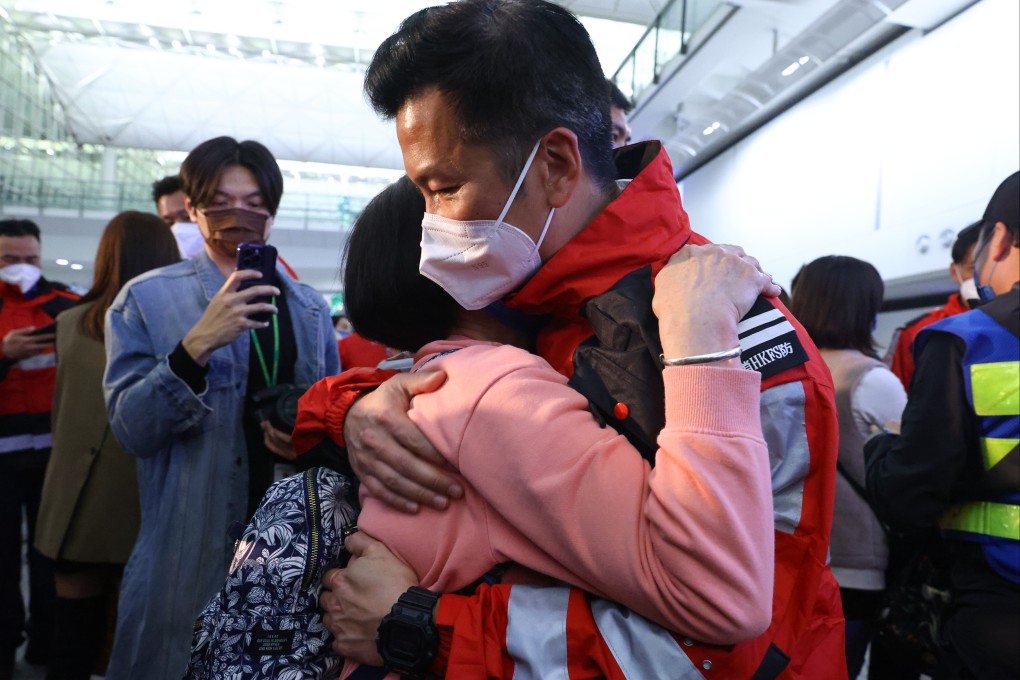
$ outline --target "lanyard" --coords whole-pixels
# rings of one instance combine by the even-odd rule
[[[273,364],[271,376],[267,367],[260,343],[254,329],[249,329],[252,346],[255,348],[259,362],[267,387],[272,387],[277,384],[279,361],[279,338],[278,315],[273,313],[272,317],[273,339]],[[277,304],[275,295],[272,299],[272,304]]]

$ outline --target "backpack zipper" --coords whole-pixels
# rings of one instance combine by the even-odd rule
[[[310,533],[308,555],[302,580],[302,591],[308,590],[316,574],[320,550],[320,515],[319,500],[315,483],[315,470],[313,469],[305,472],[305,485],[307,516]]]

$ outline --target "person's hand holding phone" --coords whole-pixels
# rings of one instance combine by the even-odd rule
[[[17,361],[33,357],[53,347],[55,340],[55,323],[40,327],[27,327],[11,330],[3,338],[2,345],[4,357]]]
[[[262,328],[268,325],[269,321],[259,321],[252,318],[256,314],[272,315],[277,313],[277,308],[271,302],[257,301],[260,297],[268,299],[281,293],[276,286],[256,283],[262,278],[261,272],[249,269],[240,269],[230,275],[223,286],[210,301],[199,321],[185,336],[182,344],[190,356],[201,366],[206,365],[213,351],[232,342],[250,329]],[[242,282],[256,282],[250,287],[239,291]]]

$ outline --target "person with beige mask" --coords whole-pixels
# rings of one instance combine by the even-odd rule
[[[116,636],[107,678],[180,678],[188,662],[193,620],[222,584],[233,548],[232,524],[244,524],[271,482],[293,470],[290,433],[268,420],[256,406],[260,393],[287,385],[307,385],[340,369],[329,311],[321,295],[277,268],[266,281],[257,270],[235,269],[240,243],[266,244],[283,190],[282,174],[271,152],[259,142],[220,137],[202,143],[185,158],[180,173],[188,215],[201,232],[205,247],[192,260],[158,269],[133,280],[122,290],[108,313],[106,330],[108,367],[103,383],[111,430],[126,452],[138,458],[141,511],[140,535],[125,571]]]

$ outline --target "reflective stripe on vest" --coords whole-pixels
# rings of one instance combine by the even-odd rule
[[[1020,361],[1005,361],[970,365],[971,393],[975,413],[980,417],[1002,416],[1014,418],[1020,416]],[[980,440],[983,466],[986,470],[990,470],[998,464],[1019,445],[1020,439],[984,436]]]
[[[999,438],[985,437],[981,439],[981,447],[983,463],[986,470],[989,470],[1003,460],[1006,456],[1020,445],[1020,439],[1010,438]]]
[[[24,434],[0,437],[0,454],[33,450],[47,449],[52,447],[52,433],[46,433],[44,434]]]
[[[515,665],[513,680],[568,680],[566,629],[567,610],[570,592],[568,587],[542,587],[515,585],[511,590],[508,606],[508,622],[506,634],[506,649],[514,659]]]
[[[984,502],[968,502],[952,506],[939,521],[940,528],[944,530],[965,532],[995,537],[1020,540],[1020,506],[1002,503]]]
[[[970,366],[971,383],[975,413],[979,416],[1020,416],[1020,361],[1001,362],[974,364]]]
[[[703,676],[667,630],[632,612],[615,603],[600,599],[592,600],[592,613],[599,631],[627,680],[639,680],[651,678],[669,678],[677,680],[703,680]]]

